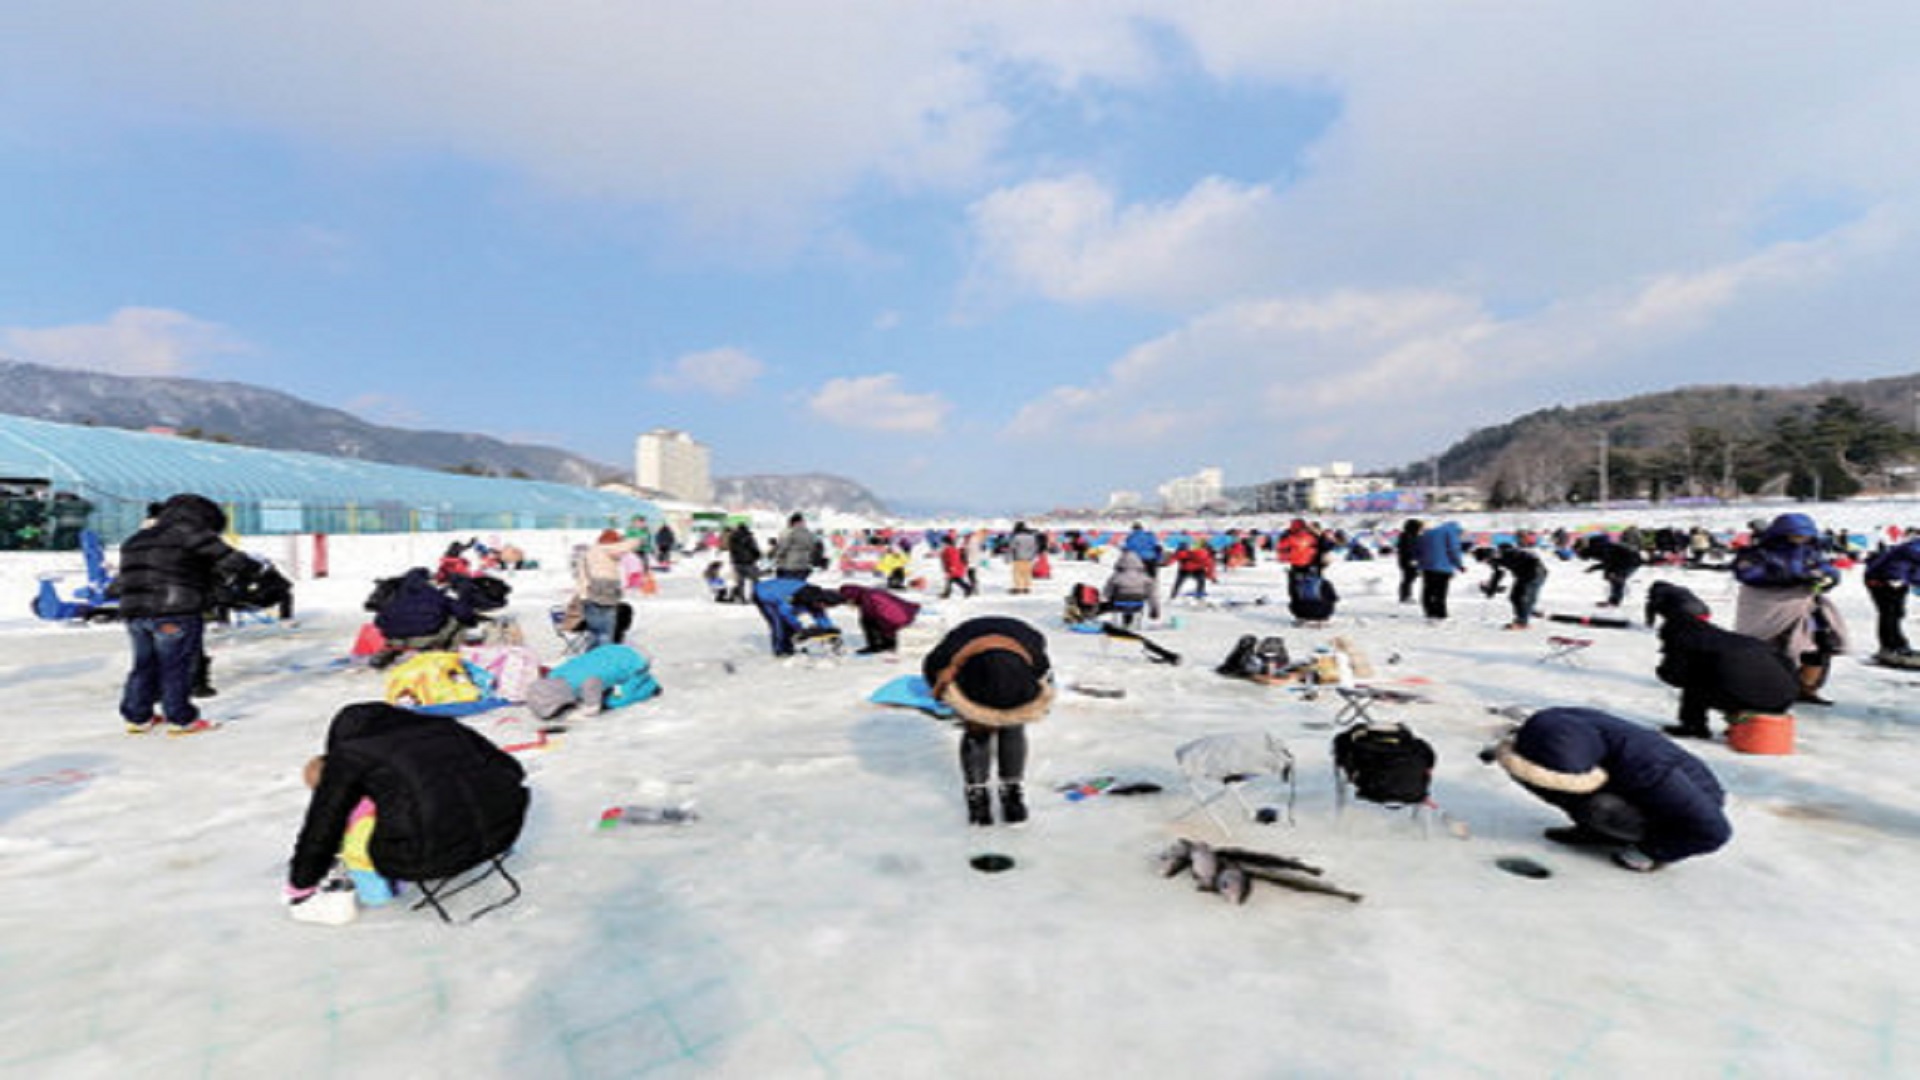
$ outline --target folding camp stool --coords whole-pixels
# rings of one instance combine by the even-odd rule
[[[1256,813],[1241,790],[1247,785],[1263,779],[1286,787],[1286,820],[1292,825],[1296,790],[1294,757],[1280,739],[1262,730],[1201,737],[1177,748],[1175,758],[1187,782],[1195,804],[1176,816],[1177,821],[1199,810],[1225,833],[1232,836],[1233,830],[1215,811],[1213,804],[1229,796],[1249,819]]]
[[[1594,643],[1592,639],[1568,637],[1555,635],[1545,639],[1549,650],[1536,661],[1542,663],[1558,663],[1573,667],[1582,666],[1580,655]]]
[[[837,628],[811,627],[793,632],[793,644],[796,652],[805,655],[819,657],[837,657],[844,653],[844,645],[841,632]]]
[[[520,885],[505,867],[505,860],[509,852],[491,857],[466,871],[433,882],[415,881],[423,896],[411,906],[413,911],[430,906],[445,923],[455,922],[442,902],[496,875],[502,878],[509,890],[509,894],[474,911],[465,921],[472,922],[486,914],[512,903],[519,898],[522,892]]]
[[[1145,608],[1145,601],[1131,600],[1129,601],[1111,601],[1104,605],[1105,613],[1118,617],[1112,621],[1123,629],[1133,629],[1140,620]]]
[[[1378,722],[1370,711],[1371,706],[1382,696],[1370,687],[1356,686],[1352,687],[1335,687],[1335,692],[1343,701],[1342,707],[1335,717],[1333,726],[1341,728],[1353,723],[1369,724]]]
[[[565,606],[557,606],[550,609],[550,621],[555,633],[562,641],[564,655],[569,657],[579,655],[587,651],[592,637],[591,631],[586,629],[584,623],[577,629],[572,630],[566,629],[568,611]]]

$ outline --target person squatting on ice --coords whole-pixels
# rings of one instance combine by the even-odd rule
[[[1615,864],[1640,873],[1720,849],[1733,835],[1723,809],[1725,792],[1705,763],[1659,733],[1591,707],[1555,707],[1536,712],[1497,745],[1481,753],[1484,761],[1497,762],[1523,789],[1566,813],[1574,825],[1545,830],[1547,839],[1574,846],[1613,846]]]
[[[1024,725],[1044,717],[1052,705],[1054,690],[1045,637],[1028,623],[1012,617],[988,616],[968,620],[954,627],[923,659],[922,672],[936,699],[952,707],[964,726],[959,752],[969,823],[978,826],[994,825],[990,780],[997,764],[1002,822],[1018,825],[1028,819],[1022,788],[1028,748]]]
[[[1646,600],[1646,621],[1651,627],[1658,618],[1662,657],[1655,675],[1681,691],[1677,722],[1662,729],[1674,737],[1710,738],[1709,710],[1720,710],[1732,717],[1742,713],[1781,714],[1790,708],[1798,696],[1799,684],[1795,668],[1767,642],[1712,625],[1709,607],[1686,588],[1664,581],[1653,583]]]
[[[162,716],[173,734],[195,733],[214,726],[202,719],[191,695],[204,640],[204,613],[209,607],[217,574],[244,580],[258,573],[255,560],[220,539],[228,520],[219,506],[202,496],[182,492],[163,501],[150,524],[129,537],[121,547],[119,572],[108,593],[118,597],[132,652],[132,667],[124,683],[119,710],[129,732],[141,733],[158,728]]]
[[[372,870],[388,880],[433,882],[456,875],[508,851],[520,835],[530,799],[523,768],[513,756],[457,720],[416,713],[381,702],[366,702],[344,706],[330,722],[324,754],[309,761],[306,774],[312,792],[289,866],[285,897],[296,921],[328,921],[304,910],[339,857],[351,824],[370,809],[374,822],[364,845]]]

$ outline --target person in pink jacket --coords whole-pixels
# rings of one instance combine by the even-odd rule
[[[898,651],[898,631],[914,621],[920,606],[886,590],[844,583],[838,589],[840,596],[857,610],[867,644],[857,652],[867,654]]]

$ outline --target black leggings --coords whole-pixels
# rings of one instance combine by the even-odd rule
[[[1000,780],[1016,784],[1022,780],[1027,756],[1027,740],[1022,726],[994,727],[967,722],[960,746],[960,759],[964,779],[969,786],[988,784],[996,754]]]

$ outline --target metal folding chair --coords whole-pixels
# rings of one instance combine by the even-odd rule
[[[1567,666],[1576,667],[1583,666],[1580,654],[1593,645],[1593,639],[1569,637],[1556,635],[1545,639],[1549,650],[1539,658],[1538,663],[1559,663]]]
[[[497,875],[503,879],[509,890],[507,895],[481,907],[464,920],[471,923],[486,914],[512,903],[519,898],[522,892],[520,885],[505,867],[506,852],[492,857],[462,873],[432,882],[420,881],[415,882],[423,897],[412,905],[412,911],[430,906],[446,924],[455,922],[443,902]]]
[[[1201,810],[1225,833],[1232,836],[1233,828],[1214,811],[1214,803],[1230,797],[1248,819],[1255,816],[1255,808],[1248,802],[1243,789],[1258,781],[1285,787],[1287,823],[1292,824],[1295,798],[1295,765],[1293,755],[1279,738],[1262,730],[1202,737],[1178,747],[1175,758],[1187,782],[1195,804],[1176,816],[1176,821]]]

